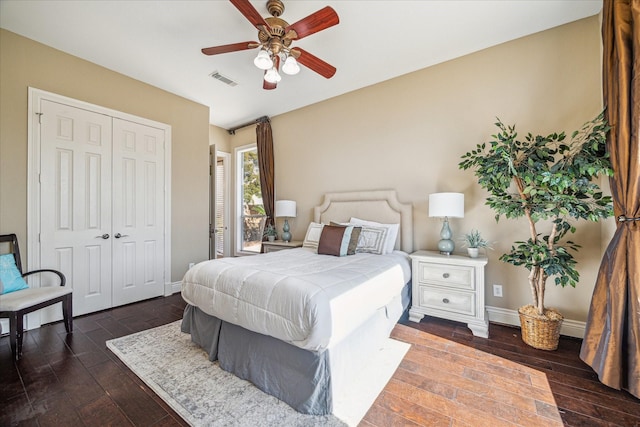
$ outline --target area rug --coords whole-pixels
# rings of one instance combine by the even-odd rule
[[[263,392],[248,382],[220,369],[217,363],[209,362],[206,352],[191,342],[190,335],[180,332],[180,321],[109,341],[106,346],[116,355],[143,381],[187,422],[193,426],[350,426],[357,425],[391,377],[409,348],[408,344],[389,338],[381,350],[371,356],[369,365],[362,371],[358,381],[354,382],[346,392],[344,398],[334,403],[334,414],[326,416],[314,416],[299,413],[280,400]]]

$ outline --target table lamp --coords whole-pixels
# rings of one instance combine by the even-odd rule
[[[429,217],[439,217],[444,218],[443,226],[440,235],[441,239],[438,243],[438,249],[441,254],[450,255],[453,251],[455,247],[454,241],[451,239],[452,233],[449,225],[448,218],[464,218],[464,194],[447,192],[448,193],[435,193],[429,195]]]
[[[275,202],[275,217],[285,217],[284,221],[283,230],[281,237],[284,242],[288,242],[291,241],[291,236],[288,218],[292,218],[296,217],[296,202],[289,200],[280,200]]]

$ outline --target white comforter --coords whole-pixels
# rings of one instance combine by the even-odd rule
[[[308,350],[322,350],[338,342],[365,321],[376,310],[386,305],[399,294],[411,276],[409,256],[405,253],[398,251],[385,255],[359,254],[343,257],[319,255],[307,247],[247,257],[227,258],[199,263],[187,272],[182,283],[182,295],[186,302],[199,308],[209,314],[259,333],[271,336]]]

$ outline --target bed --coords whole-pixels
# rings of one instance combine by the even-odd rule
[[[400,224],[392,252],[381,255],[364,253],[342,257],[318,255],[314,249],[306,247],[253,256],[207,261],[198,264],[188,271],[182,282],[182,295],[187,303],[182,324],[182,331],[191,334],[191,339],[208,353],[211,361],[217,360],[221,368],[251,382],[264,391],[284,401],[299,412],[317,415],[329,414],[345,387],[357,374],[372,352],[380,348],[397,322],[410,305],[411,276],[409,254],[413,249],[412,206],[398,201],[395,191],[367,191],[361,192],[327,193],[321,205],[314,208],[314,223],[344,223],[355,217],[386,224]]]

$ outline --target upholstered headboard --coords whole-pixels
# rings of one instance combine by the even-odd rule
[[[327,224],[331,221],[346,222],[352,217],[389,224],[394,223],[400,223],[400,228],[395,247],[410,254],[413,250],[413,228],[412,205],[399,202],[395,190],[378,190],[376,191],[369,191],[326,193],[322,204],[314,208],[314,222]]]

